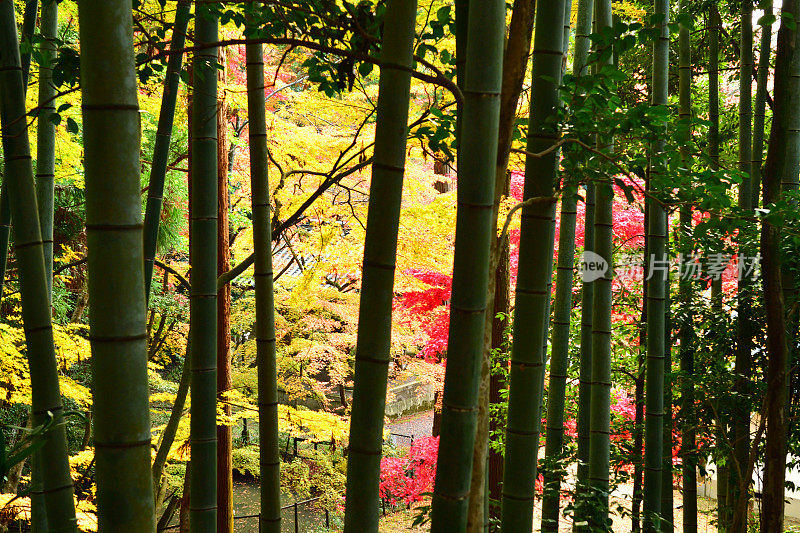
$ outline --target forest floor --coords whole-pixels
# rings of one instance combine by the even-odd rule
[[[429,524],[415,528],[411,526],[417,513],[416,509],[398,511],[381,519],[380,533],[409,533],[424,532],[429,530]],[[700,498],[698,502],[699,507],[698,520],[698,533],[716,533],[717,529],[714,523],[716,519],[716,505],[713,499]],[[630,515],[622,516],[618,514],[613,514],[613,532],[618,533],[630,533],[631,529]],[[679,491],[675,491],[674,495],[676,530],[680,530],[680,526],[682,519],[682,499]],[[630,499],[612,497],[611,502],[612,509],[621,506],[628,510],[630,509]],[[572,533],[572,520],[562,515],[560,523],[560,533]],[[534,517],[534,530],[538,530],[538,526],[541,522],[541,500],[537,500],[535,504]],[[563,508],[567,506],[567,501],[563,500]]]
[[[410,437],[418,438],[430,435],[432,429],[433,411],[426,411],[395,419],[386,426],[392,435],[390,437],[396,447],[403,448],[410,446]],[[629,533],[631,529],[630,512],[631,505],[632,483],[618,487],[617,496],[612,496],[610,504],[613,511],[613,532],[618,533]],[[411,526],[418,513],[417,509],[414,507],[389,514],[381,519],[380,529],[381,533],[392,533],[425,532],[429,530],[429,523],[417,528]],[[716,500],[709,498],[698,497],[698,533],[716,533]],[[676,490],[673,496],[676,531],[681,529],[683,504],[681,491]],[[572,519],[563,516],[563,512],[569,502],[565,499],[562,503],[562,515],[560,525],[560,533],[572,532]],[[800,531],[800,521],[787,517],[785,531]],[[541,499],[535,502],[534,515],[534,524],[539,525],[541,521]],[[755,516],[752,520],[758,520]]]

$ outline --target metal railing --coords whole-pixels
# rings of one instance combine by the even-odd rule
[[[281,512],[288,510],[292,510],[293,524],[293,529],[294,533],[300,533],[300,509],[318,501],[322,498],[316,497],[294,502],[290,504],[281,507]],[[253,514],[234,516],[234,522],[241,520],[258,519],[258,530],[260,533],[260,513]],[[324,510],[324,525],[326,529],[330,529],[331,518],[329,508]],[[161,529],[160,531],[174,530],[179,528],[181,524],[175,524]],[[281,519],[284,520],[282,515]]]

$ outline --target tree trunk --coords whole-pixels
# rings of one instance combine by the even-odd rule
[[[545,366],[544,346],[549,319],[550,287],[552,270],[555,206],[554,190],[558,163],[556,151],[545,157],[526,157],[524,200],[534,199],[532,203],[522,209],[519,267],[516,291],[513,341],[509,379],[509,399],[504,470],[501,527],[505,533],[532,531],[533,507],[539,443],[541,405]],[[562,69],[562,55],[553,52],[563,48],[564,1],[539,4],[536,15],[536,26],[542,29],[535,34],[532,54],[533,78],[532,93],[538,96],[531,100],[527,151],[535,153],[551,147],[558,139],[558,134],[548,122],[558,107],[558,90]]]
[[[152,472],[154,491],[154,496],[164,492],[160,490],[161,480],[168,456],[175,439],[181,418],[182,418],[186,400],[189,390],[191,371],[190,363],[191,359],[191,351],[188,341],[180,380],[171,412],[167,423],[162,432],[155,456],[153,460]]]
[[[767,332],[767,374],[765,462],[761,532],[783,531],[785,480],[787,452],[787,418],[788,352],[784,304],[782,290],[780,253],[781,239],[781,227],[764,218],[762,225],[761,242],[762,270]],[[778,200],[781,193],[781,184],[786,178],[795,179],[798,172],[796,160],[791,154],[797,152],[797,146],[790,146],[791,131],[797,129],[800,93],[797,89],[798,68],[800,64],[796,50],[798,44],[797,31],[789,27],[786,20],[795,21],[800,15],[800,0],[790,0],[783,3],[776,56],[773,118],[763,180],[763,202],[765,209]]]
[[[228,179],[227,104],[223,90],[222,94],[218,93],[216,121],[218,143],[217,147],[218,197],[217,226],[217,275],[230,271],[229,210]],[[217,533],[233,533],[232,464],[232,426],[226,422],[217,425],[217,504],[218,508]],[[230,352],[231,338],[230,332],[231,308],[231,284],[226,284],[219,289],[217,297],[217,393],[220,400],[224,399],[225,395],[232,387],[232,372]],[[232,413],[231,404],[223,403],[221,408],[228,418]],[[218,70],[218,80],[223,86],[225,82],[225,69]],[[225,49],[220,49],[219,64],[226,65]]]
[[[740,62],[739,141],[739,169],[742,173],[742,181],[739,188],[738,206],[745,212],[752,210],[752,192],[750,174],[752,159],[752,89],[753,52],[752,3],[747,0],[742,0],[740,7],[741,23]],[[728,489],[728,500],[735,503],[736,508],[741,505],[746,506],[749,499],[749,480],[743,480],[740,476],[746,472],[749,458],[750,438],[750,410],[749,400],[736,402],[733,411],[733,429],[732,434],[734,459],[731,463],[735,466],[729,470],[730,478]],[[750,394],[749,377],[752,355],[752,339],[750,289],[750,283],[746,276],[739,280],[737,295],[738,304],[735,360],[736,390],[748,399]],[[740,243],[739,251],[740,259],[750,255],[745,241],[750,229],[747,222],[743,222],[739,229]],[[731,533],[745,533],[747,528],[746,521],[741,521]]]
[[[190,533],[190,515],[191,493],[191,462],[187,463],[187,464],[184,476],[183,493],[181,499],[179,510],[179,533]]]
[[[183,53],[173,53],[169,57],[165,79],[150,175],[144,225],[145,283],[146,294],[149,296],[158,238],[170,144],[172,133],[183,58]],[[180,50],[184,48],[191,7],[189,0],[178,0],[170,47],[170,51]]]
[[[494,305],[494,317],[492,331],[492,349],[503,350],[507,342],[506,333],[508,322],[510,318],[510,246],[507,238],[501,243],[500,260],[496,275],[496,281]],[[503,455],[495,450],[489,449],[487,465],[488,473],[488,496],[490,500],[489,511],[490,517],[495,520],[500,519],[500,504],[502,497]],[[503,400],[501,392],[507,385],[501,374],[493,374],[490,379],[489,398],[489,404],[500,404]],[[490,420],[490,431],[497,432],[502,430],[502,422],[495,420]],[[497,318],[499,313],[503,313],[504,319]]]
[[[8,248],[11,225],[11,208],[9,203],[7,187],[4,179],[0,189],[0,299],[2,299],[2,287],[4,283],[8,254]],[[22,41],[30,40],[35,29],[38,11],[38,0],[27,0],[23,16]],[[30,52],[22,53],[20,49],[20,59],[22,70],[23,90],[26,94],[29,76]]]
[[[72,484],[67,454],[66,431],[62,422],[63,413],[53,339],[50,308],[41,235],[27,128],[23,76],[20,60],[14,6],[12,0],[0,0],[0,85],[2,92],[0,103],[5,169],[4,182],[7,188],[12,218],[16,222],[14,236],[16,257],[19,268],[19,281],[22,299],[22,317],[24,325],[31,381],[33,422],[35,426],[44,424],[53,416],[55,424],[47,434],[39,455],[41,460],[43,476],[43,494],[49,528],[55,530],[76,531]]]
[[[55,110],[56,89],[52,81],[53,70],[52,63],[56,58],[57,45],[54,40],[57,36],[58,26],[58,3],[54,0],[44,0],[42,7],[40,29],[42,40],[40,48],[41,57],[39,67],[37,130],[36,192],[42,238],[48,296],[52,303],[53,243],[54,188],[55,156],[55,124],[49,119]],[[23,23],[23,39],[31,37],[36,19],[37,1],[28,1]],[[31,476],[37,480],[41,479],[40,465],[41,459],[31,461],[32,469],[38,470]],[[43,506],[38,490],[32,493],[31,504],[33,508]],[[28,69],[30,62],[30,52],[22,56],[24,76],[28,79]],[[7,240],[5,245],[0,244],[0,253],[5,261],[7,257]],[[33,515],[44,516],[43,512],[37,511]],[[0,200],[0,213],[2,210],[2,200]],[[0,294],[2,290],[0,282]]]
[[[591,418],[589,425],[589,464],[588,481],[592,505],[589,517],[589,525],[600,528],[608,520],[608,503],[610,456],[611,378],[611,319],[613,264],[613,186],[609,183],[597,183],[595,187],[594,252],[605,260],[608,266],[604,275],[595,281],[592,315]],[[606,0],[596,1],[596,32],[612,26],[611,2]],[[609,149],[609,141],[598,138],[598,147]],[[608,64],[612,62],[614,58],[608,57]]]
[[[38,0],[25,0],[25,7],[23,13],[23,17],[21,37],[21,42],[31,42],[35,31],[38,15]],[[29,75],[31,60],[31,51],[22,52],[20,57],[23,76],[23,82],[25,86],[25,92],[27,92],[27,87],[29,79]]]
[[[476,431],[478,401],[489,274],[491,240],[495,230],[492,224],[492,216],[502,74],[503,40],[505,29],[505,2],[492,1],[481,4],[470,3],[468,41],[466,45],[464,87],[463,117],[459,126],[459,152],[462,158],[458,163],[459,175],[458,204],[450,322],[447,357],[448,361],[444,387],[440,449],[449,451],[438,456],[436,481],[432,505],[432,533],[465,529],[467,522],[473,450]]]
[[[672,374],[672,351],[671,347],[672,335],[671,303],[669,271],[665,283],[665,299],[664,334],[665,338],[664,377],[665,382],[664,391],[664,403],[663,454],[662,495],[661,504],[663,521],[661,533],[672,533],[674,528],[673,472],[672,453],[672,431],[673,427],[672,406],[672,388],[674,384]],[[669,250],[669,234],[667,233],[666,249]]]
[[[647,303],[647,284],[643,282],[641,316],[639,331],[639,348],[637,356],[637,373],[635,387],[634,449],[634,482],[632,500],[632,528],[634,532],[639,533],[642,525],[641,516],[643,496],[644,454],[645,385],[646,363]],[[649,222],[649,211],[645,208],[643,214],[643,227],[645,231],[643,247],[643,272],[648,272],[650,263],[649,242],[649,237],[646,230]],[[645,189],[649,189],[649,175],[645,174]]]
[[[406,151],[410,72],[391,65],[411,66],[416,12],[416,2],[393,0],[387,6],[386,28],[392,30],[385,33],[380,59],[382,63],[375,138],[375,150],[364,254],[362,283],[350,439],[348,451],[347,502],[345,518],[345,532],[378,531],[380,466],[389,364],[391,360],[391,339],[393,288]]]
[[[710,27],[709,46],[709,152],[712,170],[719,170],[720,137],[719,132],[720,123],[719,118],[719,37],[722,22],[717,8],[715,4],[709,9],[709,23]],[[717,468],[717,501],[718,521],[722,530],[727,526],[728,516],[727,495],[728,467],[723,465]],[[722,312],[722,281],[720,277],[711,281],[711,293],[712,313]],[[725,449],[725,435],[716,435],[716,441],[717,449]],[[723,433],[727,430],[722,428]]]
[[[592,310],[594,306],[594,282],[583,282],[582,287],[580,351],[577,427],[577,447],[576,458],[577,462],[576,477],[576,506],[574,523],[584,523],[588,509],[583,505],[589,484],[591,400],[592,370]],[[586,185],[584,248],[584,252],[595,250],[594,226],[596,208],[595,203],[595,186],[592,182]]]
[[[193,117],[191,132],[192,162],[190,261],[192,269],[190,308],[190,337],[192,361],[190,442],[191,446],[191,480],[190,525],[192,533],[215,532],[217,527],[217,445],[216,422],[217,378],[217,230],[218,204],[217,140],[217,48],[212,46],[195,51],[193,59],[194,89],[192,101]],[[218,41],[218,23],[212,4],[196,4],[195,36],[197,45],[202,47]]]

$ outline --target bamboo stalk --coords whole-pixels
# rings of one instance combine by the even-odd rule
[[[391,349],[392,309],[394,277],[406,151],[408,110],[411,77],[407,70],[394,66],[411,67],[416,11],[416,0],[390,0],[387,6],[384,37],[380,58],[381,67],[375,140],[375,147],[363,264],[362,290],[360,294],[359,321],[355,359],[355,375],[348,455],[347,499],[345,532],[378,532],[380,465],[383,437],[383,424]]]
[[[572,294],[574,271],[575,239],[577,208],[577,190],[576,194],[562,196],[557,274],[552,337],[552,354],[549,386],[546,431],[545,457],[553,466],[563,453],[564,418],[566,383],[568,361],[570,320],[572,308]],[[591,32],[593,13],[593,0],[579,0],[578,7],[574,55],[573,60],[573,75],[580,76],[585,69],[590,43],[588,36]],[[561,474],[545,472],[544,481],[544,493],[542,507],[542,531],[558,531]],[[569,17],[571,10],[565,4],[565,17]],[[564,39],[565,52],[569,42],[567,33]],[[569,26],[566,18],[565,27]]]
[[[151,434],[144,291],[139,158],[140,141],[138,95],[133,46],[132,12],[124,0],[98,3],[80,3],[81,83],[84,133],[86,200],[92,375],[94,441],[97,490],[98,525],[99,531],[132,532],[155,531],[155,514],[150,463]],[[104,25],[113,20],[118,30],[110,33]]]
[[[154,261],[156,253],[168,160],[183,58],[183,53],[172,53],[169,57],[165,78],[161,105],[152,162],[144,222],[144,239],[145,291],[149,299]],[[191,6],[189,0],[178,0],[170,47],[170,52],[184,49]]]
[[[504,34],[505,30],[505,2],[493,0],[479,5],[474,1],[469,4],[469,26],[465,67],[463,116],[459,133],[459,183],[453,283],[447,357],[448,361],[444,389],[440,449],[449,451],[438,456],[437,471],[432,507],[432,532],[464,531],[467,521],[473,450],[477,420],[477,408],[489,274],[490,248],[494,228],[491,221],[497,148]]]
[[[34,426],[41,425],[53,417],[56,423],[46,436],[39,455],[43,475],[42,492],[46,511],[48,527],[51,531],[77,531],[65,429],[62,423],[63,413],[56,362],[42,243],[27,127],[23,75],[20,59],[13,0],[0,0],[0,109],[5,167],[3,183],[7,191],[12,220],[16,221],[14,234],[15,252],[19,269],[19,280],[22,299],[22,317],[24,325],[32,391],[32,414]]]
[[[5,272],[7,264],[8,248],[11,226],[11,215],[10,206],[8,202],[8,193],[4,179],[2,185],[0,185],[0,299],[2,299],[2,288],[5,278]],[[38,0],[27,0],[23,16],[22,41],[29,40],[34,33],[38,12]],[[22,53],[20,49],[20,59],[22,67],[23,89],[27,93],[27,88],[29,76],[30,56],[30,52]],[[35,494],[32,498],[36,499]]]
[[[787,344],[787,328],[781,276],[781,227],[764,219],[761,236],[762,269],[767,331],[767,361],[766,434],[762,518],[762,531],[784,531],[784,503],[788,429],[787,402],[789,352]],[[796,52],[800,40],[794,22],[800,15],[800,0],[786,0],[782,6],[775,65],[774,108],[766,163],[763,175],[763,203],[765,207],[779,200],[783,188],[799,174],[797,158],[798,145],[792,141],[800,121],[800,92],[797,85],[800,80],[800,55]]]
[[[738,206],[746,211],[752,210],[752,186],[750,173],[752,162],[752,88],[753,50],[752,5],[750,1],[742,0],[740,7],[741,33],[740,50],[739,150],[738,168],[742,173],[742,181],[739,188]],[[749,489],[742,491],[742,480],[739,474],[746,471],[749,459],[751,414],[749,403],[745,401],[737,404],[733,410],[732,434],[734,459],[731,463],[739,466],[730,469],[729,492],[728,501],[735,502],[735,506],[745,505],[749,498]],[[737,318],[735,368],[737,390],[745,395],[749,389],[749,377],[752,355],[752,315],[750,297],[749,280],[744,277],[738,282],[737,299],[738,309]],[[747,525],[743,522],[738,524],[732,524],[731,533],[745,533]],[[747,244],[742,242],[739,249],[739,256],[750,256]],[[744,240],[749,232],[745,221],[739,232],[740,239]]]
[[[546,334],[549,321],[550,287],[553,264],[555,201],[551,201],[530,205],[522,209],[519,265],[509,380],[509,398],[504,469],[501,528],[509,533],[531,531],[540,430],[540,419],[544,374]],[[527,151],[535,153],[551,147],[558,139],[558,132],[547,122],[558,107],[558,90],[562,69],[563,47],[564,1],[538,4],[535,24],[540,30],[535,33],[532,54],[532,92],[538,97],[531,99]],[[553,151],[543,158],[527,157],[526,164],[524,198],[553,197],[557,171],[557,152]]]
[[[649,224],[647,230],[649,235],[650,255],[652,262],[650,277],[646,282],[648,286],[647,304],[648,308],[646,378],[645,457],[644,480],[644,528],[645,532],[656,531],[660,528],[663,465],[664,390],[665,324],[665,289],[666,271],[663,266],[666,259],[667,217],[666,210],[661,203],[648,200]],[[653,47],[653,80],[651,100],[652,105],[666,105],[668,94],[669,32],[669,2],[665,0],[655,0],[655,13],[663,19],[659,22],[660,34]],[[651,194],[658,194],[664,163],[661,153],[665,150],[665,141],[657,141],[653,146],[649,171]]]
[[[589,429],[589,465],[588,480],[591,502],[589,520],[590,527],[601,527],[608,519],[609,473],[610,461],[611,383],[611,335],[612,329],[611,316],[613,269],[613,203],[614,191],[611,183],[597,183],[595,187],[594,252],[605,260],[608,266],[604,275],[595,281],[592,320],[591,403]],[[607,0],[596,1],[596,32],[612,26],[611,2]],[[598,138],[598,146],[608,150],[611,141]],[[612,64],[613,58],[609,57],[606,64]]]
[[[217,364],[217,187],[217,47],[209,46],[194,52],[193,60],[194,86],[192,105],[193,118],[191,130],[192,164],[190,260],[192,272],[190,303],[190,337],[192,361],[190,442],[191,448],[191,470],[190,529],[192,533],[215,532],[217,527],[217,438],[216,434]],[[218,41],[218,22],[212,4],[200,3],[196,5],[195,39],[198,44],[207,45]]]
[[[695,340],[692,305],[692,281],[682,277],[679,282],[679,298],[681,302],[681,315],[679,320],[681,392],[681,464],[683,507],[682,525],[684,533],[697,533],[697,470],[696,425],[694,379],[694,344]],[[692,76],[691,41],[691,28],[682,21],[679,26],[679,115],[681,126],[687,128],[681,153],[683,164],[689,170],[692,166],[692,160],[688,144],[692,135],[691,121],[692,117],[691,98]],[[690,241],[692,233],[692,215],[689,205],[684,205],[680,207],[679,249],[685,262],[694,249]],[[689,14],[689,0],[682,0],[680,6],[682,14]]]
[[[259,530],[263,533],[281,533],[281,520],[280,459],[278,437],[278,405],[273,276],[271,245],[271,228],[268,171],[268,156],[265,103],[263,93],[265,84],[263,50],[261,44],[249,42],[246,47],[249,132],[254,249],[255,257],[254,271],[256,307],[256,327],[259,425],[260,507]]]
[[[37,128],[37,154],[36,187],[40,223],[42,234],[45,269],[49,292],[52,300],[53,245],[54,192],[55,156],[55,124],[49,119],[55,111],[55,102],[56,90],[52,80],[53,69],[52,64],[56,55],[56,40],[58,27],[58,3],[54,0],[43,0],[40,28],[43,40],[40,50],[42,58],[39,68]],[[0,244],[0,255],[3,249]]]
[[[761,173],[764,160],[764,146],[767,84],[769,75],[772,46],[772,24],[762,25],[760,44],[760,52],[757,75],[757,86],[754,104],[753,119],[753,136],[752,161],[750,171],[752,186],[752,205],[755,209],[759,205],[761,184]],[[762,5],[765,18],[773,15],[773,0],[763,0]]]

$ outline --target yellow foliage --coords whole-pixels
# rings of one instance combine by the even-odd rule
[[[25,353],[25,336],[22,328],[11,324],[0,324],[0,375],[0,398],[8,403],[30,404],[30,381]],[[88,334],[87,326],[75,324],[64,326],[53,324],[53,331],[58,367],[61,372],[60,383],[62,395],[74,400],[85,407],[91,406],[91,395],[89,389],[82,384],[63,374],[76,364],[87,360],[90,355],[89,341],[81,335]]]
[[[171,404],[175,402],[176,394],[167,392],[160,392],[156,393],[150,395],[150,403],[169,403]]]
[[[279,430],[295,437],[305,438],[318,441],[333,440],[340,442],[347,440],[349,433],[349,421],[345,418],[329,413],[301,408],[295,409],[285,405],[279,405]]]
[[[15,494],[8,494],[0,493],[0,523],[5,523],[16,520],[30,521],[30,508],[31,505],[29,497],[19,497]]]
[[[69,459],[73,481],[77,481],[83,476],[83,472],[85,472],[94,459],[94,450],[90,447],[71,456]]]

